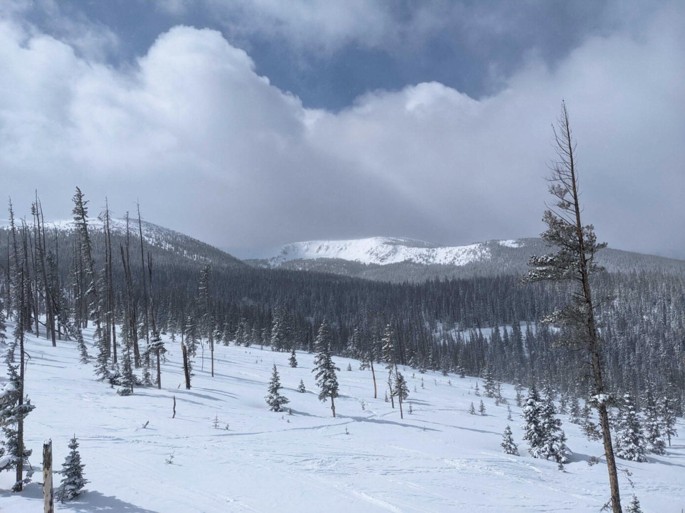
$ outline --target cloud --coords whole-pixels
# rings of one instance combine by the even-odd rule
[[[567,99],[578,144],[586,218],[597,226],[599,236],[615,247],[685,256],[685,244],[665,219],[684,219],[685,209],[677,194],[685,188],[682,170],[685,106],[683,8],[671,3],[639,30],[589,38],[554,68],[533,55],[499,93],[477,100],[437,82],[421,83],[398,90],[370,92],[339,113],[311,109],[258,74],[248,53],[231,45],[218,31],[180,26],[166,32],[131,66],[116,69],[97,56],[76,50],[73,43],[42,34],[33,27],[7,20],[0,22],[0,106],[0,162],[6,192],[12,196],[17,210],[28,206],[37,187],[48,217],[68,217],[74,185],[82,187],[95,212],[104,205],[104,196],[119,216],[140,201],[144,217],[221,246],[248,248],[308,239],[384,235],[410,236],[445,243],[466,243],[484,239],[529,236],[540,233],[548,163],[553,157],[550,125],[558,115],[561,98]]]

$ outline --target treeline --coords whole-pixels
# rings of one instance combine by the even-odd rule
[[[588,366],[580,351],[559,342],[564,333],[539,321],[566,302],[571,290],[567,284],[524,284],[520,277],[511,275],[462,279],[437,279],[420,283],[388,284],[320,273],[252,268],[195,240],[161,229],[149,237],[149,224],[141,221],[139,211],[127,221],[112,220],[108,210],[89,215],[85,197],[78,189],[74,197],[73,228],[57,230],[44,223],[39,199],[33,204],[30,217],[15,222],[15,231],[4,229],[0,234],[2,308],[6,317],[21,319],[23,329],[55,340],[79,340],[87,324],[96,326],[96,347],[83,347],[95,359],[99,378],[120,380],[125,365],[140,369],[150,383],[154,382],[155,359],[163,349],[158,344],[161,333],[173,333],[188,348],[190,360],[197,344],[258,344],[289,352],[293,348],[312,351],[319,326],[326,319],[331,331],[332,351],[362,359],[379,359],[382,336],[390,329],[395,339],[396,362],[418,368],[479,375],[487,369],[499,380],[527,385],[538,382],[553,383],[558,391],[585,398],[588,393]],[[609,388],[618,396],[629,393],[639,401],[649,386],[671,395],[682,413],[685,382],[685,275],[657,270],[596,274],[593,281]],[[18,317],[12,281],[13,236],[25,276],[23,315]]]

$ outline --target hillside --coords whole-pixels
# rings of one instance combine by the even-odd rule
[[[206,264],[221,267],[240,267],[244,265],[233,256],[215,247],[184,234],[143,220],[141,224],[144,243],[148,249],[154,250],[157,254],[169,257],[175,257],[195,263]],[[74,223],[71,219],[46,223],[46,231],[54,236],[56,232],[61,234],[66,240],[74,232]],[[114,247],[124,243],[127,229],[125,219],[119,219],[111,218],[110,225]],[[100,218],[90,218],[88,227],[94,238],[96,251],[101,250],[103,242],[101,238],[104,231],[104,224]],[[138,219],[131,219],[129,223],[130,236],[135,240],[139,239]]]
[[[466,278],[525,274],[528,269],[528,262],[531,256],[544,254],[549,251],[540,238],[528,238],[513,240],[498,240],[476,243],[464,246],[445,247],[425,242],[399,238],[374,237],[373,238],[333,241],[309,241],[288,244],[256,259],[246,260],[249,264],[259,267],[325,272],[380,281],[399,282],[409,281],[416,282],[439,278]],[[685,274],[685,261],[671,259],[608,248],[599,253],[598,261],[610,272],[624,272],[654,271]]]
[[[520,409],[515,404],[513,387],[503,385],[503,395],[508,399],[513,421],[507,421],[507,407],[484,397],[486,416],[468,414],[469,406],[482,400],[474,395],[475,378],[401,369],[409,383],[410,393],[404,419],[383,400],[384,386],[379,383],[380,397],[374,401],[370,371],[360,371],[357,361],[336,357],[341,396],[336,404],[339,417],[332,419],[329,405],[318,401],[312,371],[313,355],[298,351],[299,366],[293,370],[287,363],[288,354],[234,345],[217,347],[216,378],[208,376],[208,361],[197,356],[192,390],[183,389],[179,343],[167,340],[168,354],[162,366],[162,390],[137,388],[133,397],[120,397],[108,385],[94,381],[92,366],[80,364],[73,342],[61,342],[53,349],[48,341],[28,336],[27,394],[36,408],[26,419],[26,440],[33,453],[34,480],[21,495],[8,492],[12,476],[7,472],[0,473],[0,512],[15,513],[42,511],[40,466],[42,441],[53,439],[55,468],[59,469],[67,451],[67,440],[76,433],[87,480],[86,492],[74,502],[56,506],[62,512],[170,513],[243,511],[260,512],[455,512],[598,512],[607,500],[606,470],[603,464],[589,465],[590,457],[602,455],[601,444],[587,441],[565,416],[561,416],[573,457],[562,473],[553,462],[530,458],[522,441]],[[685,505],[685,483],[682,462],[685,457],[685,425],[680,420],[678,437],[665,456],[650,456],[647,464],[621,461],[645,512],[679,513]],[[274,362],[278,367],[292,414],[269,412],[264,399]],[[500,451],[501,433],[509,423],[522,456],[507,456]],[[621,472],[622,492],[626,505],[632,493],[626,473]],[[295,390],[301,379],[308,390],[303,395]],[[172,401],[176,397],[176,418],[172,418]]]

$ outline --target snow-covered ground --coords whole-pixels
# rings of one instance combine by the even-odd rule
[[[92,366],[80,364],[73,342],[61,342],[53,349],[47,340],[28,337],[27,393],[36,408],[26,420],[26,442],[33,451],[34,481],[21,495],[9,492],[14,473],[0,473],[0,511],[4,513],[42,512],[40,460],[43,440],[53,440],[55,469],[61,468],[70,436],[77,435],[88,484],[86,492],[74,502],[56,506],[59,512],[183,513],[206,512],[425,512],[599,512],[608,499],[607,473],[604,464],[588,465],[589,457],[602,455],[601,444],[588,441],[562,416],[569,446],[575,453],[563,472],[554,463],[529,457],[521,440],[522,422],[512,387],[502,387],[512,410],[513,421],[507,421],[507,407],[485,398],[486,416],[468,414],[471,401],[477,408],[481,397],[474,396],[475,379],[403,370],[411,391],[404,418],[384,400],[383,371],[379,371],[379,398],[374,400],[370,371],[360,371],[356,361],[336,357],[341,396],[336,402],[338,417],[332,419],[329,405],[318,400],[312,372],[313,354],[298,353],[299,367],[289,368],[286,354],[253,347],[216,347],[216,377],[209,376],[209,361],[198,356],[192,390],[183,388],[179,343],[167,342],[169,353],[163,367],[163,389],[136,389],[134,396],[120,397],[106,384],[94,381]],[[685,507],[685,424],[680,420],[679,433],[665,457],[650,456],[647,463],[620,462],[622,491],[626,506],[634,488],[645,512],[680,513]],[[278,366],[284,393],[290,400],[291,414],[270,412],[264,400],[273,364]],[[506,456],[499,447],[506,424],[510,424],[522,456]],[[308,392],[295,391],[302,379]],[[172,420],[173,397],[178,414]]]

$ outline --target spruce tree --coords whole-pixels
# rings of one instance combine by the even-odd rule
[[[331,399],[331,408],[333,417],[336,417],[335,404],[334,400],[338,397],[338,385],[336,373],[340,369],[336,367],[331,359],[331,351],[330,346],[332,337],[327,322],[324,320],[320,326],[315,342],[315,349],[317,353],[312,371],[316,373],[315,377],[317,384],[320,388],[319,399],[324,402],[329,398]]]
[[[514,455],[519,455],[517,444],[515,444],[513,438],[513,434],[509,425],[507,425],[503,434],[501,445],[505,454]]]
[[[268,394],[265,398],[270,410],[275,412],[279,412],[283,411],[283,406],[289,402],[289,400],[280,394],[281,385],[278,371],[275,363],[273,366],[272,374],[268,389]]]
[[[616,456],[620,458],[632,461],[643,462],[647,461],[645,454],[646,452],[646,444],[639,418],[631,397],[629,394],[624,394],[623,403],[619,411],[619,416],[617,421],[616,444]]]
[[[289,358],[289,363],[290,367],[295,368],[296,368],[298,364],[295,349],[295,347],[293,347]]]
[[[85,465],[81,463],[80,453],[78,451],[78,443],[75,435],[70,441],[68,446],[70,451],[64,461],[62,470],[60,472],[63,476],[60,485],[55,492],[55,498],[62,503],[73,499],[79,495],[88,481],[84,478],[83,471]]]
[[[306,390],[303,380],[300,380],[300,382],[298,386],[298,392],[303,393],[307,392],[306,391]]]

